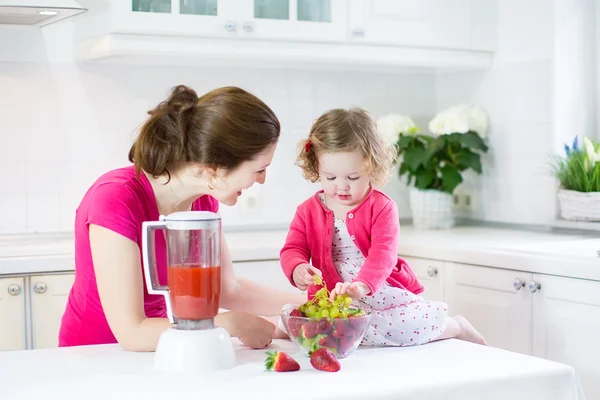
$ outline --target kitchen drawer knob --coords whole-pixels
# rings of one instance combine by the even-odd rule
[[[438,273],[438,269],[432,266],[429,266],[427,270],[427,273],[430,278],[434,278]]]
[[[236,30],[236,23],[231,21],[229,21],[225,23],[225,30],[228,32],[235,32]]]
[[[14,296],[16,296],[20,295],[21,291],[21,287],[20,286],[15,284],[11,284],[10,286],[9,284],[8,291],[9,295]]]
[[[356,38],[363,38],[365,37],[365,33],[364,29],[358,28],[357,29],[353,29],[351,32],[352,36]]]
[[[529,282],[528,287],[530,292],[533,293],[534,293],[541,289],[541,284],[538,282],[532,280],[532,281]]]
[[[254,31],[254,26],[253,22],[249,21],[245,21],[243,25],[243,30],[249,33]]]
[[[34,285],[34,291],[39,294],[42,294],[46,292],[47,290],[47,286],[46,284],[42,282],[39,282]]]
[[[526,282],[519,279],[520,278],[515,278],[513,281],[513,285],[514,289],[518,291],[519,290],[526,285]]]

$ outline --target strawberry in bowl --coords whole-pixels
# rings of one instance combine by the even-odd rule
[[[344,295],[336,297],[334,301],[330,301],[330,293],[320,278],[316,283],[323,285],[311,300],[297,307],[293,306],[284,309],[281,314],[282,321],[291,339],[306,356],[320,348],[327,348],[339,359],[347,357],[359,346],[369,326],[371,317],[369,313],[352,304],[352,299]]]

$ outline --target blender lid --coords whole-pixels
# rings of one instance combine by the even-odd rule
[[[172,213],[166,216],[160,216],[160,220],[163,221],[205,221],[220,220],[221,218],[218,214],[208,211],[185,211],[179,212]]]

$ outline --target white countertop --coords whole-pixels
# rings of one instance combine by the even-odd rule
[[[488,400],[504,399],[521,400],[584,400],[578,379],[572,367],[550,361],[456,340],[449,340],[406,348],[359,348],[356,353],[341,361],[341,371],[334,373],[318,371],[311,367],[307,358],[294,353],[294,346],[290,341],[276,340],[269,348],[286,351],[297,359],[301,365],[301,371],[288,373],[266,372],[264,368],[265,350],[249,350],[234,339],[238,365],[232,369],[204,374],[200,376],[189,376],[153,371],[152,364],[154,353],[126,352],[118,345],[84,346],[80,347],[3,352],[0,367],[0,385],[2,398],[47,399],[162,399],[205,399],[209,398],[248,399],[410,399],[431,400],[435,399]]]
[[[597,253],[600,248],[600,235],[555,233],[485,227],[457,227],[447,230],[418,230],[410,226],[402,226],[399,253],[405,256],[409,256],[493,267],[600,281],[600,259]],[[28,235],[0,236],[0,274],[29,274],[34,273],[73,270],[73,240],[70,234],[58,235]],[[279,252],[284,242],[286,234],[285,230],[242,232],[231,231],[225,233],[234,261],[272,260],[279,258]]]

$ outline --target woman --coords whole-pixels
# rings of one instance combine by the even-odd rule
[[[70,346],[119,342],[128,351],[154,351],[161,333],[170,326],[163,297],[147,293],[142,271],[141,250],[142,223],[177,211],[202,210],[217,212],[219,202],[230,206],[235,204],[242,191],[256,183],[263,184],[280,135],[280,124],[272,110],[256,97],[239,88],[227,87],[214,90],[199,98],[193,89],[183,86],[174,88],[168,99],[152,110],[129,154],[132,166],[110,171],[99,178],[86,193],[76,212],[75,229],[75,281],[70,293],[59,335],[59,346]],[[222,249],[222,282],[221,307],[232,311],[218,315],[214,322],[252,348],[264,348],[275,336],[275,324],[255,315],[277,315],[284,303],[302,303],[303,296],[280,292],[234,276],[231,257],[224,239]],[[160,282],[166,283],[166,257],[156,256]],[[157,234],[155,247],[158,255],[165,253],[164,238]]]

